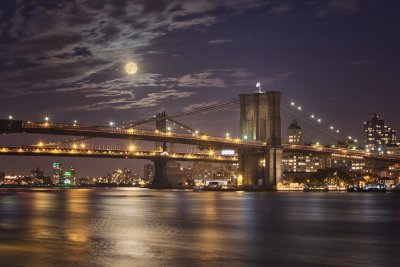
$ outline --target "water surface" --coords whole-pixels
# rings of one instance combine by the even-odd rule
[[[161,191],[140,189],[73,189],[67,190],[45,189],[0,189],[0,266],[7,266],[297,266],[400,266],[400,194],[370,193],[271,193]]]

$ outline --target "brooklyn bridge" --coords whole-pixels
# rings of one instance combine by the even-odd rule
[[[283,156],[288,155],[313,155],[323,159],[325,167],[333,167],[337,161],[347,161],[360,164],[376,171],[389,171],[395,165],[400,163],[400,157],[372,153],[358,147],[311,145],[288,143],[282,142],[281,123],[281,113],[283,109],[281,93],[276,91],[241,94],[237,99],[195,110],[171,115],[162,112],[148,119],[106,126],[71,123],[57,123],[46,120],[42,122],[16,120],[12,118],[0,120],[0,131],[4,134],[35,134],[72,136],[85,140],[93,138],[102,138],[149,141],[155,141],[155,149],[149,150],[142,150],[136,147],[131,147],[127,149],[115,149],[96,147],[88,147],[83,144],[77,147],[76,140],[52,143],[44,143],[28,146],[6,146],[0,147],[0,155],[37,156],[51,156],[113,158],[146,159],[153,161],[155,168],[155,176],[151,186],[155,188],[169,188],[170,184],[168,180],[167,169],[167,161],[199,161],[229,163],[239,163],[240,184],[247,187],[259,187],[267,189],[275,189],[278,183],[282,183],[283,169]],[[233,138],[228,134],[224,136],[212,136],[194,129],[178,121],[180,117],[202,112],[208,112],[234,105],[240,105],[240,138]],[[197,147],[196,152],[191,153],[183,152],[172,152],[167,149],[167,144],[183,144]],[[168,126],[172,123],[187,131],[183,133],[175,131]],[[151,123],[155,126],[153,130],[139,128],[146,123]],[[224,150],[229,150],[234,152],[228,155],[219,153]]]

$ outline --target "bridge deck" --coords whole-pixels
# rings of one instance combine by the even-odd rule
[[[98,149],[94,149],[90,150],[86,149],[72,149],[50,148],[26,147],[0,147],[0,155],[6,155],[10,156],[14,155],[23,156],[49,156],[72,157],[81,157],[104,158],[115,158],[138,159],[146,159],[151,160],[160,158],[164,158],[168,160],[183,161],[200,161],[222,163],[234,163],[238,161],[237,156],[211,155],[207,153],[197,153],[193,154],[187,153],[170,153],[150,151],[132,151],[120,150]]]
[[[8,120],[0,120],[0,132],[5,133],[31,133],[55,135],[66,135],[92,137],[139,140],[177,143],[209,147],[244,149],[257,149],[262,150],[267,146],[267,142],[246,140],[203,135],[166,132],[143,130],[131,128],[118,128],[90,125],[64,124],[60,123],[36,122]],[[340,158],[344,158],[357,160],[368,159],[400,163],[400,157],[384,155],[371,154],[361,150],[356,150],[341,148],[329,148],[321,146],[311,146],[301,145],[283,144],[282,146],[285,152],[309,153],[318,154],[325,154]]]
[[[178,133],[143,130],[135,129],[131,128],[127,129],[114,127],[109,127],[89,125],[66,124],[56,123],[45,123],[33,122],[0,120],[0,130],[4,133],[31,133],[57,135],[67,135],[106,138],[125,139],[178,143],[205,146],[214,146],[230,148],[263,148],[267,145],[265,142],[244,140],[237,138],[228,138],[204,135]]]

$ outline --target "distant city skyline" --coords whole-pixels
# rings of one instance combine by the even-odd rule
[[[285,103],[296,102],[306,114],[317,114],[323,119],[324,127],[335,126],[345,135],[350,134],[363,141],[363,122],[376,113],[385,119],[393,128],[400,129],[399,89],[400,35],[399,1],[383,0],[265,1],[261,0],[131,1],[30,1],[1,1],[0,6],[0,119],[11,115],[16,119],[41,121],[47,115],[51,121],[103,124],[147,118],[162,110],[172,113],[218,103],[234,98],[239,94],[257,91],[256,83],[261,81],[262,89],[282,91]],[[239,133],[238,108],[220,112],[215,112],[197,117],[189,117],[183,121],[194,128],[205,129],[211,134],[223,136],[225,132]],[[65,161],[81,170],[85,175],[103,173],[105,169],[128,168],[141,172],[146,161],[126,161],[103,159],[69,159]],[[58,159],[1,157],[0,170],[17,170],[28,165],[43,167]],[[1,136],[0,144],[31,144],[40,139],[53,140],[58,138],[37,136]],[[134,61],[138,67],[137,74],[129,75],[125,72],[125,63]],[[294,118],[286,113],[283,131]]]

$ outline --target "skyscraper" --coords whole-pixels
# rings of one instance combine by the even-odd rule
[[[385,124],[384,120],[375,113],[372,118],[364,123],[365,141],[365,149],[368,151],[378,153],[385,153],[387,147],[394,146],[396,145],[396,130],[392,128]]]
[[[52,182],[53,185],[57,185],[61,182],[62,176],[62,166],[60,162],[54,162],[52,165],[53,169]]]

